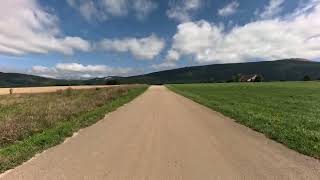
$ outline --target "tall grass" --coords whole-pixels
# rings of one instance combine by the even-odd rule
[[[131,100],[146,90],[147,86],[127,86],[121,87],[100,88],[83,90],[75,90],[69,89],[62,91],[58,91],[55,93],[31,94],[27,95],[14,95],[0,96],[0,173],[15,166],[30,158],[35,154],[47,148],[62,142],[64,138],[72,135],[72,133],[97,121],[103,118],[106,113],[114,110],[118,107]]]

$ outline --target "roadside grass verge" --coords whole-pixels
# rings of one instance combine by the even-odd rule
[[[173,91],[182,95],[234,119],[238,122],[264,134],[268,137],[286,145],[288,147],[299,152],[320,159],[320,82],[274,82],[272,83],[239,83],[217,84],[197,84],[175,85],[167,85],[167,87]]]
[[[75,132],[82,128],[89,126],[104,118],[105,114],[114,110],[133,99],[144,92],[148,86],[140,86],[136,85],[134,86],[113,87],[82,90],[73,90],[69,89],[52,93],[6,96],[0,96],[0,172],[3,172],[14,167],[31,158],[36,154],[48,148],[63,142],[66,137],[70,137]]]

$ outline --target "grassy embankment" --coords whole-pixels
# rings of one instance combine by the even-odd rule
[[[168,85],[168,88],[199,103],[222,113],[234,119],[238,122],[258,131],[263,133],[268,137],[284,144],[288,147],[302,153],[320,159],[320,82],[276,82],[274,83],[242,83],[220,84],[200,84],[178,85]]]
[[[103,118],[105,114],[132,100],[146,90],[148,86],[128,86],[124,87],[120,87],[100,88],[84,90],[72,90],[70,89],[53,93],[15,95],[0,96],[0,173],[6,170],[14,167],[29,159],[37,153],[41,152],[46,149],[62,142],[65,138],[70,136],[76,131],[92,124]]]

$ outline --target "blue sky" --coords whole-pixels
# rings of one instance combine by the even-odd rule
[[[9,72],[20,72],[56,78],[88,78],[115,75],[125,76],[194,65],[272,60],[284,58],[305,58],[318,61],[320,57],[320,0],[261,0],[257,1],[247,0],[134,0],[4,0],[0,8],[0,71]]]

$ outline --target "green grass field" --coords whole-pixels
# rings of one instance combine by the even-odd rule
[[[176,85],[167,85],[168,88],[199,103],[222,113],[234,119],[238,122],[265,134],[266,136],[284,144],[288,147],[302,153],[320,159],[320,82],[275,82],[273,83],[241,83],[219,84],[198,84]]]
[[[135,85],[131,86],[101,88],[82,90],[72,90],[70,89],[53,93],[15,95],[8,95],[0,96],[0,172],[14,167],[29,159],[36,154],[50,147],[60,143],[67,137],[71,136],[76,131],[92,124],[103,118],[105,114],[132,100],[146,90],[148,86],[142,86]]]

